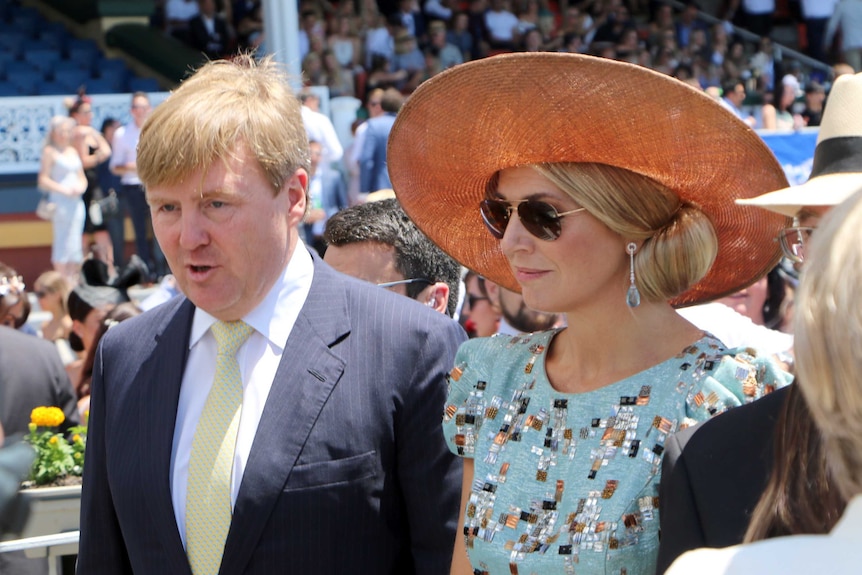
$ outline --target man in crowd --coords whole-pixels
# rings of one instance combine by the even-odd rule
[[[348,201],[346,184],[340,172],[333,170],[323,170],[320,164],[322,156],[322,146],[319,142],[311,140],[309,144],[309,154],[310,162],[308,186],[308,195],[310,206],[304,219],[303,234],[306,245],[313,248],[322,257],[326,249],[326,245],[322,237],[328,220],[332,215],[347,207]]]
[[[322,147],[322,153],[320,161],[320,168],[325,172],[331,170],[332,163],[337,162],[343,157],[343,147],[338,137],[333,124],[327,116],[319,111],[320,99],[318,95],[306,89],[300,95],[302,120],[307,133],[308,141],[315,141],[320,143]]]
[[[756,122],[755,118],[751,115],[744,112],[742,108],[743,103],[746,97],[746,92],[744,84],[739,79],[732,79],[725,82],[723,86],[723,96],[719,102],[741,120],[751,127],[755,126]]]
[[[137,172],[136,157],[141,128],[152,110],[148,95],[142,92],[135,92],[132,97],[130,114],[132,120],[115,131],[112,146],[112,154],[109,164],[111,171],[121,178],[121,187],[118,194],[121,214],[128,214],[132,221],[135,237],[136,254],[146,263],[150,270],[156,270],[153,250],[149,242],[148,236],[151,230],[149,213],[142,184]],[[122,254],[114,254],[115,264],[120,269],[124,264]]]
[[[396,116],[404,101],[403,95],[397,90],[392,87],[384,91],[381,100],[381,106],[384,114],[368,119],[359,160],[360,172],[360,193],[366,194],[378,190],[392,188],[388,173],[387,154],[387,146],[389,134],[395,121]]]
[[[457,305],[460,279],[460,266],[425,236],[406,215],[395,198],[357,205],[337,213],[327,223],[324,238],[328,246],[324,260],[341,272],[389,289],[406,296],[452,317]]]
[[[446,377],[464,335],[454,321],[386,290],[339,274],[304,248],[298,230],[307,207],[308,147],[298,102],[274,61],[243,55],[206,64],[153,112],[141,135],[137,165],[152,209],[155,230],[184,296],[110,329],[102,340],[93,380],[83,495],[78,573],[267,574],[286,569],[298,573],[443,573],[449,569],[457,522],[462,468],[446,447],[440,423],[446,392]]]

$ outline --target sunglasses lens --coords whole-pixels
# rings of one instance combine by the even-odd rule
[[[557,239],[561,233],[561,219],[554,207],[544,202],[539,201],[529,200],[518,205],[518,215],[525,229],[541,240],[550,241]]]
[[[508,204],[498,200],[492,200],[486,199],[481,202],[480,209],[483,221],[489,231],[495,238],[500,239],[503,237],[509,218]]]

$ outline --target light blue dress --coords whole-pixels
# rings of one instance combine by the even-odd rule
[[[70,197],[60,193],[52,192],[49,197],[56,207],[52,220],[52,252],[51,261],[57,263],[79,263],[83,261],[82,241],[85,219],[85,205],[81,196]],[[49,175],[51,179],[64,185],[71,186],[78,184],[79,171],[83,169],[80,157],[76,155],[57,153]]]
[[[491,575],[654,574],[658,545],[658,490],[664,444],[668,434],[789,383],[790,377],[767,361],[736,349],[733,355],[713,336],[706,336],[674,357],[633,376],[587,393],[571,394],[555,391],[545,374],[545,357],[555,330],[522,336],[499,336],[468,341],[460,347],[450,379],[450,394],[446,403],[443,428],[452,452],[474,459],[475,473],[463,531],[474,572]]]

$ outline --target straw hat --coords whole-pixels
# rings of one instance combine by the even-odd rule
[[[862,188],[862,73],[852,75],[843,75],[837,78],[829,94],[828,105],[824,110],[816,145],[812,170],[807,182],[798,186],[788,187],[753,198],[737,201],[743,205],[758,206],[783,215],[795,216],[803,206],[833,206],[839,204],[854,192]]]
[[[690,305],[730,294],[752,283],[775,265],[781,254],[773,238],[787,223],[786,218],[762,210],[734,206],[734,198],[749,197],[787,184],[784,172],[757,134],[707,95],[670,77],[631,64],[576,54],[518,53],[483,59],[449,69],[419,86],[397,116],[389,138],[388,163],[393,187],[401,204],[420,229],[460,263],[510,290],[520,291],[499,244],[483,226],[478,207],[488,181],[499,169],[543,162],[594,162],[620,167],[654,179],[679,194],[682,200],[700,208],[711,219],[719,238],[719,252],[713,268],[700,282],[670,302],[678,306]]]

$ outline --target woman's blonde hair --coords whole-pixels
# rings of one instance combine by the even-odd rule
[[[848,499],[862,492],[862,380],[859,375],[860,355],[862,348],[862,305],[859,300],[859,287],[862,282],[862,188],[849,199],[828,214],[816,231],[807,257],[797,298],[794,322],[796,362],[800,385],[813,418],[823,437],[826,458],[841,494]]]
[[[41,273],[37,278],[34,285],[40,287],[42,291],[47,290],[51,293],[60,293],[61,308],[64,314],[68,315],[67,299],[71,290],[67,281],[63,275],[56,271],[52,270]]]
[[[675,193],[652,179],[621,168],[595,163],[557,163],[535,165],[535,169],[566,193],[605,225],[628,241],[643,242],[634,258],[636,283],[642,298],[648,301],[666,301],[682,293],[706,275],[715,259],[718,249],[718,240],[712,223],[704,213],[694,206],[683,203]]]
[[[227,160],[235,155],[242,145],[246,147],[259,164],[276,194],[299,167],[308,168],[308,140],[301,117],[300,105],[289,84],[286,75],[270,56],[258,61],[250,54],[240,54],[231,59],[207,62],[156,109],[144,124],[137,153],[137,171],[145,186],[169,185],[183,181],[185,177],[199,169],[205,169],[217,160]]]
[[[56,115],[51,118],[49,123],[48,130],[45,136],[45,146],[54,146],[54,134],[59,129],[66,126],[73,128],[76,124],[75,120],[68,116]]]

